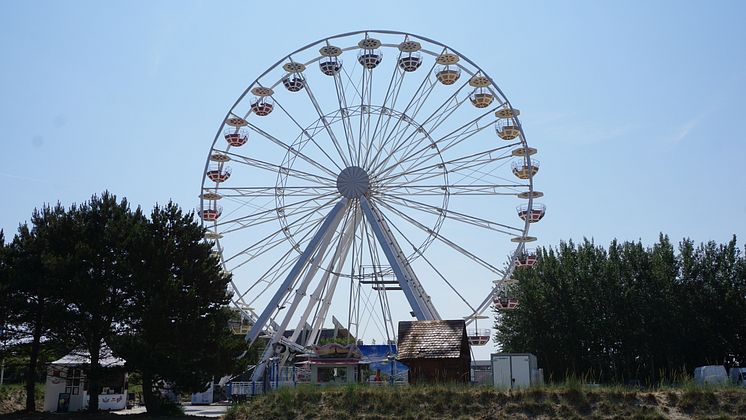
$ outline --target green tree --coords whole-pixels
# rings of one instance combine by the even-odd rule
[[[243,339],[231,334],[228,325],[231,312],[226,306],[231,298],[226,289],[231,276],[222,272],[217,258],[211,254],[211,245],[204,242],[204,229],[194,221],[193,213],[184,214],[177,205],[170,203],[164,207],[156,207],[152,213],[145,240],[138,246],[142,261],[128,291],[129,300],[127,307],[130,317],[126,332],[116,341],[116,349],[127,361],[128,368],[140,372],[142,376],[144,400],[149,413],[158,413],[163,408],[158,388],[166,383],[181,391],[192,392],[204,390],[208,382],[234,370],[237,357],[247,348]]]
[[[678,256],[668,237],[660,234],[658,242],[648,249],[639,242],[611,243],[607,251],[586,240],[580,245],[561,242],[558,247],[540,250],[538,263],[532,269],[518,269],[513,275],[520,281],[513,292],[521,303],[516,311],[496,314],[496,339],[504,351],[535,352],[550,376],[560,379],[568,375],[590,375],[594,380],[621,381],[636,379],[656,383],[701,364],[738,364],[746,362],[746,324],[742,320],[742,310],[746,305],[745,263],[734,237],[729,243],[721,245],[710,242],[696,247],[690,239],[680,242]]]
[[[4,377],[6,359],[8,355],[8,351],[12,342],[12,335],[11,330],[14,326],[13,318],[15,314],[12,310],[11,302],[12,302],[10,282],[10,272],[8,261],[8,247],[5,243],[4,232],[0,228],[0,370],[2,370],[0,377]],[[0,381],[0,385],[2,385],[3,381]]]
[[[135,267],[139,267],[142,259],[138,247],[147,230],[147,221],[139,208],[132,212],[126,199],[119,201],[115,195],[105,192],[100,197],[95,195],[86,203],[71,206],[68,212],[68,232],[65,238],[67,249],[59,258],[66,262],[55,271],[63,274],[70,283],[63,293],[66,305],[65,324],[66,335],[77,345],[84,347],[90,355],[90,364],[87,369],[89,399],[89,411],[97,411],[100,382],[103,372],[100,363],[102,343],[110,343],[120,331],[124,329],[130,315],[126,304],[132,299],[129,295],[130,285],[134,280]]]
[[[28,361],[26,377],[26,411],[35,411],[34,389],[36,384],[40,353],[43,340],[54,340],[59,330],[64,308],[62,297],[65,281],[54,269],[62,261],[56,256],[64,250],[65,245],[60,239],[66,235],[65,225],[66,213],[60,204],[54,207],[46,206],[33,212],[31,220],[31,228],[26,224],[20,225],[18,231],[13,240],[6,249],[6,256],[8,283],[5,298],[11,315],[8,319],[6,331],[13,333],[15,338],[29,339],[30,345],[23,347],[29,350],[26,355]]]

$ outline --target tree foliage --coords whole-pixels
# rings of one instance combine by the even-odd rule
[[[149,413],[158,412],[162,406],[157,390],[158,384],[169,383],[178,391],[202,391],[209,380],[232,370],[236,358],[245,348],[244,339],[231,335],[228,322],[232,312],[225,306],[230,302],[226,290],[230,277],[222,273],[217,258],[211,255],[211,245],[203,242],[204,230],[193,221],[193,214],[184,214],[173,202],[164,207],[156,207],[152,212],[145,239],[140,243],[142,260],[128,291],[129,302],[127,308],[131,318],[124,332],[115,343],[115,347],[127,361],[128,367],[142,373],[144,399]]]
[[[221,272],[217,259],[210,255],[210,245],[203,242],[204,230],[195,222],[193,213],[184,214],[173,202],[163,208],[156,207],[149,221],[139,209],[132,210],[127,202],[105,192],[80,205],[45,207],[33,213],[30,226],[21,225],[12,242],[0,252],[0,287],[3,292],[2,326],[30,342],[27,385],[33,389],[42,340],[71,349],[83,347],[90,354],[91,363],[86,369],[91,411],[98,409],[98,383],[103,373],[98,363],[102,345],[107,342],[117,356],[124,356],[131,370],[137,370],[150,379],[148,392],[158,383],[168,383],[177,389],[188,391],[198,390],[214,377],[230,372],[236,358],[246,347],[243,341],[231,336],[228,326],[229,311],[225,307],[230,298],[226,286],[230,278]],[[26,409],[34,410],[32,398]]]
[[[639,242],[612,243],[605,249],[587,240],[578,245],[562,242],[558,247],[539,250],[539,260],[532,269],[517,269],[514,275],[519,281],[513,291],[521,303],[516,311],[498,313],[496,320],[496,340],[504,351],[535,353],[549,376],[559,380],[567,375],[589,375],[597,380],[618,382],[636,379],[651,382],[665,380],[704,364],[731,364],[746,363],[746,324],[743,320],[743,310],[746,306],[746,261],[737,247],[735,237],[728,244],[720,245],[710,242],[696,247],[691,240],[681,241],[677,253],[667,236],[661,235],[658,242],[648,249]]]
[[[34,390],[37,379],[36,374],[39,363],[43,340],[56,339],[63,340],[65,336],[59,334],[64,308],[62,295],[67,283],[57,268],[63,263],[56,256],[66,248],[63,239],[67,233],[64,228],[65,210],[59,205],[54,207],[46,206],[33,212],[30,227],[26,224],[20,225],[17,233],[4,252],[6,263],[3,276],[7,279],[4,295],[9,315],[6,319],[5,330],[11,340],[17,342],[26,342],[28,366],[26,377],[26,410],[31,411],[35,410]]]

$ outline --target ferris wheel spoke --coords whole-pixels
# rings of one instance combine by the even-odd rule
[[[337,176],[335,173],[325,166],[312,159],[298,150],[289,145],[266,132],[253,124],[249,123],[248,127],[282,148],[287,152],[292,153],[293,155],[302,159],[313,166],[333,176]],[[275,104],[283,111],[288,118],[290,118],[306,137],[307,141],[311,141],[329,160],[334,165],[341,170],[341,169],[336,162],[316,141],[286,110],[277,99],[274,99]]]
[[[469,84],[467,82],[463,84],[424,120],[420,125],[422,129],[428,132],[432,132],[454,112],[459,108],[462,103],[468,100],[468,95],[462,99],[458,99],[459,93]],[[375,160],[373,158],[374,165],[371,169],[371,172],[382,172],[378,170],[385,166],[392,157],[400,150],[408,144],[409,140],[416,136],[419,131],[414,131],[403,140],[393,145],[385,157],[380,162],[376,162],[380,155],[380,153],[383,149],[383,145],[379,150]],[[420,144],[429,136],[423,136],[416,144]]]
[[[410,153],[399,162],[400,165],[405,162],[411,162],[408,167],[407,170],[426,164],[433,158],[438,158],[444,154],[453,147],[477,134],[491,125],[494,120],[480,126],[478,118],[469,127],[465,127],[463,131],[459,130],[455,131],[448,135],[436,140],[430,145],[424,146],[420,152],[425,152],[424,154]],[[452,141],[440,147],[439,144],[447,139]],[[517,143],[513,143],[505,147],[513,146]],[[434,153],[427,149],[435,149]],[[510,158],[510,155],[505,156]]]
[[[316,197],[328,195],[337,192],[336,186],[324,186],[314,185],[276,187],[272,187],[228,186],[215,188],[214,191],[219,192],[223,198],[236,198],[247,197],[251,198],[258,197],[274,197],[280,194],[286,197]]]
[[[383,101],[381,105],[382,109],[390,109],[394,107],[388,103],[392,97],[393,92],[398,92],[404,77],[404,72],[399,71],[398,65],[394,67]],[[369,150],[372,146],[372,143],[375,139],[384,114],[383,112],[378,114],[378,117],[372,134],[370,139]],[[401,50],[395,62],[398,62],[402,55]]]
[[[231,157],[232,161],[258,168],[271,172],[306,180],[307,181],[316,182],[322,184],[332,184],[337,183],[335,179],[320,176],[288,167],[278,165],[260,160],[247,157],[233,152],[227,151],[223,153]]]
[[[384,182],[388,180],[410,175],[422,173],[422,175],[431,175],[434,170],[435,176],[439,176],[444,172],[450,173],[465,170],[474,167],[482,166],[498,160],[506,159],[513,156],[504,154],[494,155],[499,152],[521,143],[516,143],[508,145],[499,147],[461,157],[435,163],[428,166],[422,166],[405,171],[396,173],[377,179],[378,182]],[[416,179],[409,182],[419,181]],[[433,177],[429,176],[426,179]]]
[[[242,256],[246,256],[247,258],[237,265],[232,267],[232,270],[237,269],[281,244],[286,242],[288,240],[283,233],[286,228],[282,228],[264,237],[243,250],[229,257],[224,260],[226,264]],[[302,225],[293,233],[296,235],[309,231],[319,222],[324,219],[322,218],[313,219],[308,223]],[[309,213],[310,216],[315,213]]]
[[[240,255],[252,255],[251,259],[255,258],[255,247],[262,251],[267,243],[279,240],[283,241],[287,238],[286,234],[290,232],[293,236],[298,235],[302,232],[312,228],[323,218],[310,220],[312,216],[336,201],[335,198],[328,203],[296,214],[298,218],[288,223],[283,224],[279,229],[267,235],[258,241],[252,244],[240,252],[224,260],[225,264],[229,262]],[[291,228],[295,229],[291,233]],[[233,231],[225,231],[229,233]],[[281,232],[284,235],[280,236]],[[240,229],[234,229],[234,231]]]
[[[405,162],[412,162],[407,169],[411,169],[421,162],[426,162],[433,158],[443,154],[449,149],[480,132],[491,125],[495,120],[491,119],[489,123],[480,124],[481,120],[492,113],[497,107],[483,113],[440,138],[432,139],[430,144],[422,144],[427,137],[424,136],[418,140],[407,146],[401,154],[393,164],[380,171],[383,174],[388,174],[397,166],[403,167]],[[453,140],[443,147],[439,145],[448,139]]]
[[[397,185],[402,186],[410,186],[436,178],[442,178],[450,184],[460,185],[465,184],[471,185],[479,183],[481,184],[494,181],[510,183],[514,181],[492,174],[493,170],[500,169],[503,165],[499,165],[487,172],[480,169],[486,165],[483,163],[473,163],[475,164],[463,165],[447,171],[432,170],[428,172],[416,174],[413,178],[411,174],[402,176],[403,180],[398,180]],[[450,178],[454,175],[462,175],[458,180],[454,181],[446,179],[446,175]],[[489,162],[494,163],[501,162],[506,163],[508,157]],[[463,182],[468,179],[472,182]]]
[[[291,248],[286,252],[250,286],[239,296],[243,299],[256,288],[263,284],[264,288],[254,294],[254,298],[246,303],[248,305],[255,303],[278,279],[292,267],[301,256],[292,248]]]
[[[310,87],[310,84],[307,79],[304,88],[311,102],[319,117],[319,119],[323,124],[324,128],[338,153],[345,167],[351,166],[349,162],[348,162],[344,152],[336,136],[319,104]]]
[[[354,135],[352,129],[352,124],[349,117],[349,113],[347,104],[347,100],[344,88],[344,83],[339,72],[334,72],[335,89],[339,106],[339,110],[342,121],[345,138],[347,146],[348,155],[350,158],[350,162],[356,162],[357,158],[353,155],[355,150]]]
[[[499,269],[478,256],[469,251],[437,232],[434,232],[430,229],[412,217],[405,213],[381,200],[376,199],[377,203],[393,212],[412,225],[434,237],[454,250],[476,262],[496,274],[504,274],[503,270]]]
[[[398,228],[396,224],[392,221],[384,214],[388,221],[390,226],[393,226],[395,230],[399,233],[412,248],[427,264],[456,295],[473,311],[475,311],[474,307],[464,297],[447,279],[426,256],[420,251],[419,247],[409,240],[405,234]]]
[[[523,228],[516,227],[478,217],[448,209],[444,209],[433,205],[414,200],[404,198],[399,196],[389,195],[384,196],[391,204],[397,204],[412,209],[438,216],[445,213],[448,217],[448,219],[468,224],[512,236],[518,236],[523,233]]]
[[[401,114],[408,116],[408,121],[413,121],[432,92],[437,84],[436,80],[432,76],[437,63],[434,62],[420,84],[407,105],[404,109]],[[377,158],[384,146],[389,140],[394,139],[394,145],[400,138],[400,134],[406,133],[408,126],[403,130],[397,130],[403,119],[399,118],[391,132],[387,135],[385,129],[380,137],[385,138],[377,149],[376,158]],[[409,112],[413,106],[413,112]],[[368,167],[368,163],[366,159],[366,167]],[[445,47],[442,52],[446,51]]]
[[[432,75],[436,65],[435,62],[428,71],[407,105],[401,113],[402,116],[406,116],[407,122],[414,122],[414,119],[437,84]],[[388,121],[381,134],[382,140],[377,148],[376,159],[390,140],[395,144],[410,128],[409,124],[402,129],[399,128],[404,118],[399,117],[390,132],[388,130]],[[409,114],[411,108],[415,109]]]
[[[349,87],[351,86],[357,95],[352,99],[352,103],[358,98],[363,99],[363,95],[362,89],[358,89],[356,82],[353,79],[351,73],[347,72],[346,67],[343,66],[341,69],[341,73],[342,73],[346,76],[347,82],[346,86]],[[345,94],[345,104],[347,103]],[[363,67],[363,74],[365,72]],[[353,73],[354,76],[354,70]],[[344,89],[343,92],[344,94]]]
[[[373,76],[373,69],[364,69],[362,73],[361,82],[361,88],[362,94],[360,98],[360,114],[359,123],[358,146],[359,151],[357,165],[360,166],[364,166],[364,164],[361,160],[363,153],[367,157],[370,140],[370,127],[371,111]]]
[[[251,303],[255,301],[270,287],[281,277],[283,277],[297,261],[301,257],[297,247],[290,247],[281,258],[266,271],[242,296],[243,297],[259,284],[264,283],[266,287],[260,292],[257,295]],[[299,242],[301,243],[308,239],[315,230],[309,228],[304,235],[300,238]],[[293,254],[295,258],[288,258]]]
[[[450,184],[446,185],[414,185],[399,184],[395,185],[389,185],[380,188],[379,192],[384,194],[395,189],[397,194],[403,194],[415,196],[431,196],[433,195],[440,196],[446,193],[452,196],[465,195],[510,195],[514,196],[518,193],[514,191],[506,192],[505,189],[516,188],[527,188],[529,185],[521,184],[501,184],[463,185]]]
[[[363,314],[368,313],[372,315],[375,309],[375,303],[371,301],[371,296],[374,289],[366,289],[366,294],[362,295],[366,298],[362,303],[361,307]],[[379,334],[383,335],[384,331],[378,317],[373,316],[366,317],[367,322],[363,328],[362,333],[364,336],[367,332],[367,329],[371,322],[377,330]]]
[[[286,214],[288,208],[293,208],[293,216],[299,216],[318,211],[328,206],[338,198],[335,197],[324,203],[319,205],[316,198],[271,209],[266,210],[231,220],[216,223],[216,227],[222,227],[226,226],[239,225],[238,227],[221,231],[222,234],[232,233],[243,229],[260,225],[268,222],[277,220],[281,214]],[[303,208],[309,203],[315,203],[315,206],[308,209]],[[299,206],[297,209],[294,208],[295,204]]]
[[[388,304],[387,288],[379,286],[370,290],[375,290],[380,304],[381,316],[386,337],[388,342],[394,334],[395,329]],[[373,273],[373,281],[379,280],[379,275],[382,282],[383,278],[383,272],[378,251],[375,235],[366,224],[365,229],[365,235],[371,261]],[[374,311],[371,308],[371,313]],[[371,318],[377,318],[373,316]]]

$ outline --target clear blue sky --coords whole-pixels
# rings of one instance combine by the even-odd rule
[[[734,234],[746,239],[744,100],[746,96],[746,2],[737,1],[634,1],[506,2],[383,1],[370,3],[158,1],[0,1],[0,227],[10,237],[36,206],[60,200],[65,206],[85,199],[106,189],[147,209],[171,199],[188,209],[197,205],[204,165],[213,137],[229,107],[254,78],[288,52],[329,35],[362,29],[393,29],[429,37],[454,47],[487,71],[518,109],[529,144],[538,148],[542,166],[534,185],[546,194],[547,217],[532,230],[541,245],[557,245],[560,240],[590,238],[605,245],[613,238],[653,243],[661,231],[679,239],[726,241]]]
[[[4,1],[0,3],[0,179],[3,183],[0,226],[9,236],[37,205],[58,200],[67,205],[107,189],[147,208],[170,199],[190,209],[197,203],[204,161],[216,129],[229,106],[254,78],[283,55],[307,43],[337,33],[366,28],[395,29],[427,36],[451,45],[489,71],[514,105],[522,109],[522,121],[530,144],[539,148],[542,166],[536,187],[545,192],[549,215],[535,231],[542,244],[556,244],[561,239],[592,237],[605,244],[612,238],[654,240],[661,231],[678,238],[725,241],[733,234],[746,237],[744,101],[746,94],[746,3],[735,1],[696,2],[692,1],[580,2],[379,2],[369,7],[352,7],[349,3],[137,1],[105,2]]]

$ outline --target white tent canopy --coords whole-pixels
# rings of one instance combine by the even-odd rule
[[[66,366],[77,366],[88,365],[91,363],[90,354],[86,349],[78,348],[58,360],[51,362],[51,365]],[[111,350],[106,343],[102,343],[100,354],[99,363],[100,367],[120,367],[125,365],[125,360],[114,356]]]

